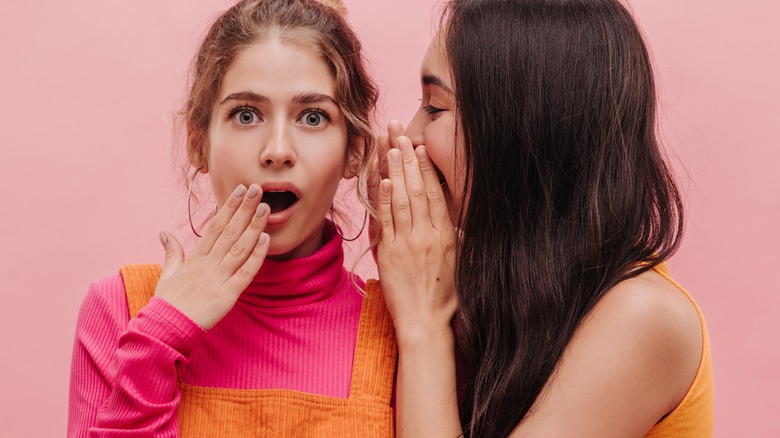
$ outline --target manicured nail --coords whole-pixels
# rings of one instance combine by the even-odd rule
[[[243,197],[244,193],[245,193],[246,189],[243,185],[240,185],[234,190],[233,195],[235,198],[239,198]]]
[[[401,159],[401,154],[399,150],[395,149],[391,149],[388,153],[389,154],[389,158],[392,164],[396,165],[400,165]]]
[[[258,245],[262,245],[267,241],[268,237],[269,236],[265,233],[261,233],[258,240]]]
[[[381,189],[383,194],[389,194],[390,192],[392,183],[389,179],[385,179],[381,181],[380,186]]]
[[[260,203],[262,204],[259,204],[256,210],[256,217],[260,218],[261,217],[265,214],[266,209],[266,205],[264,203]]]
[[[168,239],[162,231],[161,230],[158,234],[159,238],[160,241],[163,246],[167,246]]]
[[[252,199],[256,197],[259,191],[258,186],[254,184],[251,184],[247,194],[247,198]]]

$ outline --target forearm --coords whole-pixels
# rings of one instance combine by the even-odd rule
[[[179,400],[176,364],[183,362],[191,349],[202,335],[201,329],[164,303],[156,302],[149,305],[128,326],[113,344],[106,342],[96,345],[89,342],[89,335],[84,342],[77,339],[77,347],[74,353],[73,377],[71,397],[69,436],[111,437],[118,436],[176,436],[178,428],[177,421],[177,411]],[[101,358],[111,355],[113,360],[107,365]],[[93,326],[92,331],[101,329]]]
[[[427,328],[399,333],[399,361],[397,391],[397,434],[398,438],[421,437],[456,437],[461,435],[462,431],[458,412],[454,347],[454,337],[450,326],[445,326],[437,329]]]

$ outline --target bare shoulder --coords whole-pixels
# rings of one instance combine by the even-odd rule
[[[690,299],[673,283],[654,271],[648,271],[634,278],[623,281],[607,292],[584,322],[583,326],[590,324],[614,324],[627,330],[627,333],[649,342],[658,343],[665,348],[698,346],[697,363],[700,357],[702,337],[701,322],[697,311]]]
[[[653,270],[618,284],[608,291],[582,323],[567,347],[554,375],[549,380],[531,412],[514,432],[512,436],[570,436],[573,430],[582,437],[642,436],[682,401],[696,376],[702,352],[702,331],[699,316],[692,302],[672,283]]]
[[[590,323],[598,328],[622,331],[625,341],[632,339],[642,346],[639,358],[648,360],[654,358],[652,365],[664,369],[671,383],[670,387],[677,388],[678,397],[671,397],[671,408],[677,406],[686,393],[698,369],[702,353],[702,327],[698,312],[689,298],[674,284],[656,272],[651,270],[631,279],[621,282],[606,294],[583,324],[584,331]]]

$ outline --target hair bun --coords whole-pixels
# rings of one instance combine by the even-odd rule
[[[318,2],[335,10],[342,17],[347,15],[347,9],[342,0],[315,0]]]

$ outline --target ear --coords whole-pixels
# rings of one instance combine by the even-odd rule
[[[203,168],[202,173],[208,173],[208,164],[206,150],[207,149],[206,138],[202,130],[196,127],[191,123],[187,122],[187,157],[190,164],[193,168]]]
[[[342,175],[344,179],[350,179],[356,177],[360,171],[361,165],[363,163],[365,151],[365,140],[364,136],[355,136],[352,140],[347,152],[346,160],[343,175]]]

